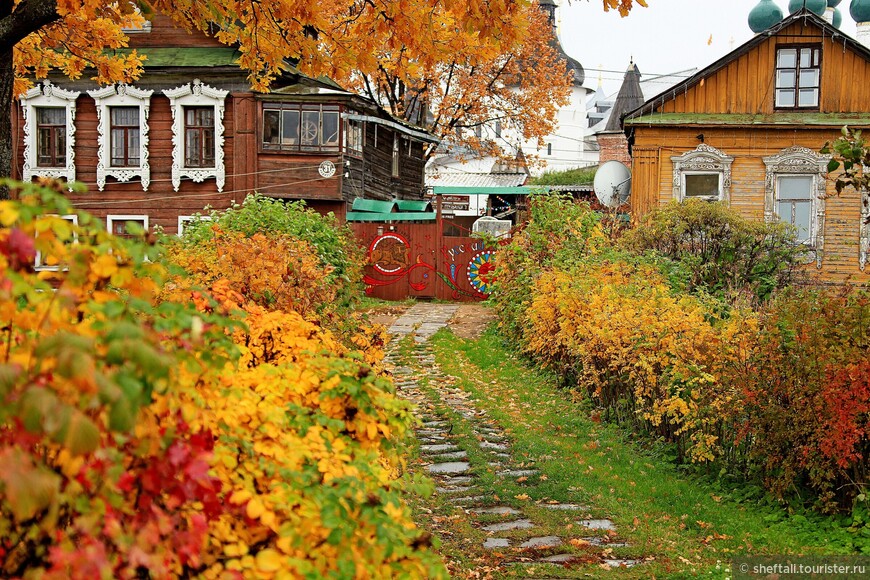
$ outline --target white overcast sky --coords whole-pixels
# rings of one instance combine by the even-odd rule
[[[601,72],[604,87],[607,92],[616,92],[632,56],[642,74],[664,74],[695,67],[702,68],[717,60],[752,37],[747,21],[749,13],[759,0],[647,0],[648,8],[636,6],[627,18],[622,18],[614,11],[604,13],[601,0],[560,0],[560,37],[565,51],[580,62],[586,70],[586,87],[597,89],[599,69],[616,72]],[[849,0],[843,0],[839,7],[843,15],[842,31],[854,38],[856,26],[848,12]],[[785,14],[789,0],[774,0]],[[707,44],[712,35],[712,44]]]

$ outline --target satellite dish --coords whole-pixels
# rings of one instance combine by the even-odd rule
[[[623,163],[615,160],[610,160],[601,165],[596,172],[593,184],[594,191],[598,200],[603,206],[614,209],[623,204],[629,199],[631,188],[631,172]]]

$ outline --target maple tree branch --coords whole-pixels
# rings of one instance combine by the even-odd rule
[[[3,5],[0,23],[0,53],[12,50],[15,45],[31,33],[60,19],[60,15],[57,12],[57,0],[23,0],[15,7],[8,11],[12,4],[12,0],[7,0]]]

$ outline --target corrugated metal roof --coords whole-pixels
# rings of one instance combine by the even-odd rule
[[[412,211],[421,212],[432,211],[431,205],[429,201],[425,200],[420,201],[416,200],[396,200],[395,203],[397,209],[401,212],[414,212]]]
[[[388,212],[384,213],[376,212],[360,212],[352,211],[346,213],[346,220],[349,222],[405,222],[432,221],[436,220],[436,212],[402,212],[392,213]]]
[[[442,186],[461,187],[515,187],[523,185],[529,176],[524,173],[484,173],[450,172],[442,168],[436,173],[426,172],[426,187]]]
[[[390,213],[394,208],[394,201],[388,201],[377,200],[357,198],[353,200],[352,211],[359,212],[367,212]]]

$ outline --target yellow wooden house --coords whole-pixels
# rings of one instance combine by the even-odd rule
[[[795,225],[799,242],[806,245],[809,267],[819,282],[870,283],[868,256],[867,196],[850,189],[837,196],[827,169],[828,157],[819,153],[825,142],[839,137],[842,126],[863,129],[870,138],[870,48],[845,35],[823,19],[804,9],[792,14],[716,62],[626,115],[623,126],[631,147],[633,177],[631,207],[634,217],[640,217],[657,205],[694,198],[724,201],[748,218],[785,221]]]

